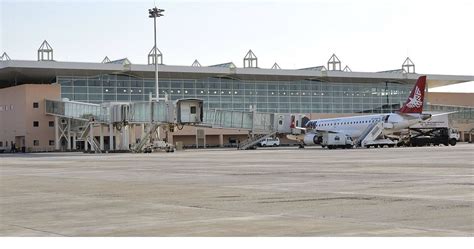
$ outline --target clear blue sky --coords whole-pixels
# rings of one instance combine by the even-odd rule
[[[378,71],[399,68],[406,57],[410,56],[414,62],[418,73],[474,75],[474,41],[472,29],[474,22],[474,0],[426,1],[416,0],[382,1],[317,0],[307,1],[156,1],[158,6],[165,9],[165,16],[159,19],[159,39],[158,46],[164,55],[164,63],[171,65],[189,65],[197,58],[203,66],[232,61],[238,66],[242,66],[242,58],[250,48],[259,57],[259,67],[270,68],[277,61],[282,68],[301,68],[325,64],[333,52],[337,54],[344,65],[349,65],[353,71]],[[43,40],[48,40],[54,49],[56,61],[101,61],[106,55],[113,59],[127,57],[134,63],[146,63],[146,57],[153,44],[153,21],[148,18],[147,9],[154,6],[155,1],[19,1],[1,0],[1,27],[0,52],[6,51],[12,59],[36,60],[36,51]],[[458,90],[474,92],[474,83],[470,82]]]

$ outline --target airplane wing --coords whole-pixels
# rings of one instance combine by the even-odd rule
[[[295,127],[294,129],[302,130],[303,131],[307,131],[308,129],[309,128],[301,127]]]
[[[306,132],[304,133],[339,133],[341,132],[331,131],[323,130],[312,128],[299,127],[295,127],[295,129],[301,130]]]
[[[447,115],[450,114],[456,113],[459,111],[451,111],[453,112],[440,113],[436,114],[432,114],[432,117],[437,116]]]

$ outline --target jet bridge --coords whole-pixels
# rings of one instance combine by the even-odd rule
[[[152,143],[156,140],[162,140],[159,132],[160,128],[172,130],[174,126],[188,124],[194,125],[202,123],[202,100],[194,99],[185,99],[174,102],[169,101],[153,102],[114,102],[99,104],[95,104],[71,101],[65,99],[61,100],[46,100],[46,114],[55,116],[56,138],[56,149],[59,150],[61,142],[66,142],[67,146],[67,150],[77,150],[77,142],[83,141],[84,151],[89,148],[97,153],[101,152],[105,150],[104,141],[105,139],[104,132],[108,127],[109,137],[108,135],[109,145],[106,151],[128,151],[132,150],[140,153],[146,145],[145,140]],[[134,133],[136,125],[142,127],[142,135],[138,143]],[[100,139],[97,141],[94,135],[94,131],[98,131]],[[165,142],[168,151],[172,147]]]
[[[231,128],[250,131],[247,139],[238,144],[238,149],[243,150],[253,148],[259,142],[267,138],[275,135],[279,132],[284,132],[283,127],[280,125],[282,117],[277,114],[252,111],[244,112],[246,111],[216,110],[207,110],[204,117],[204,121],[202,125],[213,128]]]
[[[160,128],[168,132],[173,132],[176,127],[187,125],[204,127],[246,130],[249,132],[249,139],[240,144],[239,149],[246,149],[253,146],[260,141],[279,132],[282,133],[289,132],[289,128],[283,124],[287,124],[288,114],[265,113],[253,111],[211,110],[204,110],[202,100],[196,99],[183,99],[173,102],[169,101],[151,102],[114,102],[99,104],[84,103],[65,99],[61,100],[46,100],[46,114],[55,116],[56,138],[56,149],[60,150],[61,141],[66,142],[66,150],[76,150],[78,143],[83,143],[84,150],[99,153],[105,151],[128,151],[141,152],[148,151],[158,140],[163,142],[166,151],[173,151],[173,146],[168,144],[160,137]],[[136,126],[140,126],[142,131],[139,139],[135,138],[134,130]],[[108,140],[108,148],[104,145],[104,140]],[[98,141],[94,133],[99,136]]]

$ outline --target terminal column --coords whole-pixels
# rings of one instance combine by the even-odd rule
[[[223,140],[224,142],[223,135],[224,134],[220,134],[219,137],[219,145],[220,147],[224,147],[224,143]]]

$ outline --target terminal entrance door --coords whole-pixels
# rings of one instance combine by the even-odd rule
[[[26,152],[26,149],[25,136],[15,136],[15,146],[16,150],[23,152]]]

